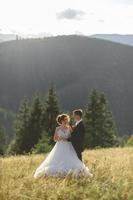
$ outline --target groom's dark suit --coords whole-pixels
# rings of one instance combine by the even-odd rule
[[[78,123],[73,130],[73,133],[72,131],[71,136],[68,141],[70,141],[72,144],[77,154],[78,158],[82,161],[82,155],[84,140],[85,133],[85,129],[83,121],[82,121]]]

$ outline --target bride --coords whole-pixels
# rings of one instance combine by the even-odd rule
[[[73,149],[72,143],[67,140],[71,137],[72,131],[72,129],[69,124],[70,119],[68,115],[66,114],[62,114],[57,117],[57,122],[59,125],[60,126],[56,128],[54,136],[54,140],[56,143],[52,150],[48,155],[44,161],[42,163],[36,170],[35,175],[34,173],[34,178],[37,178],[47,176],[61,176],[72,175],[73,177],[84,176],[92,176],[92,175],[89,171],[89,170],[81,160],[79,160],[79,159],[74,148]]]

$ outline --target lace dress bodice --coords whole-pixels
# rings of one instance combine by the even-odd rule
[[[69,128],[67,129],[59,128],[57,132],[58,136],[63,138],[64,139],[68,139],[69,138],[71,133],[70,134],[70,129]]]

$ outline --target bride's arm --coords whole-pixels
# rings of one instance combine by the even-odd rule
[[[60,127],[57,127],[54,134],[54,138],[53,138],[56,143],[58,141],[62,139],[58,136],[57,130],[58,132],[59,128]]]

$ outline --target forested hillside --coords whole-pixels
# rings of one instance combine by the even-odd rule
[[[133,47],[92,38],[80,36],[57,36],[59,37],[54,37],[42,39],[35,39],[19,40],[2,43],[0,45],[0,107],[14,111],[17,110],[21,99],[25,96],[31,97],[36,91],[45,94],[50,83],[52,82],[56,85],[61,104],[63,110],[71,110],[79,107],[84,108],[87,102],[89,94],[92,88],[96,87],[99,90],[105,92],[110,102],[112,110],[121,133],[131,134],[133,130],[133,122],[132,124],[133,114],[132,110],[133,104]]]

